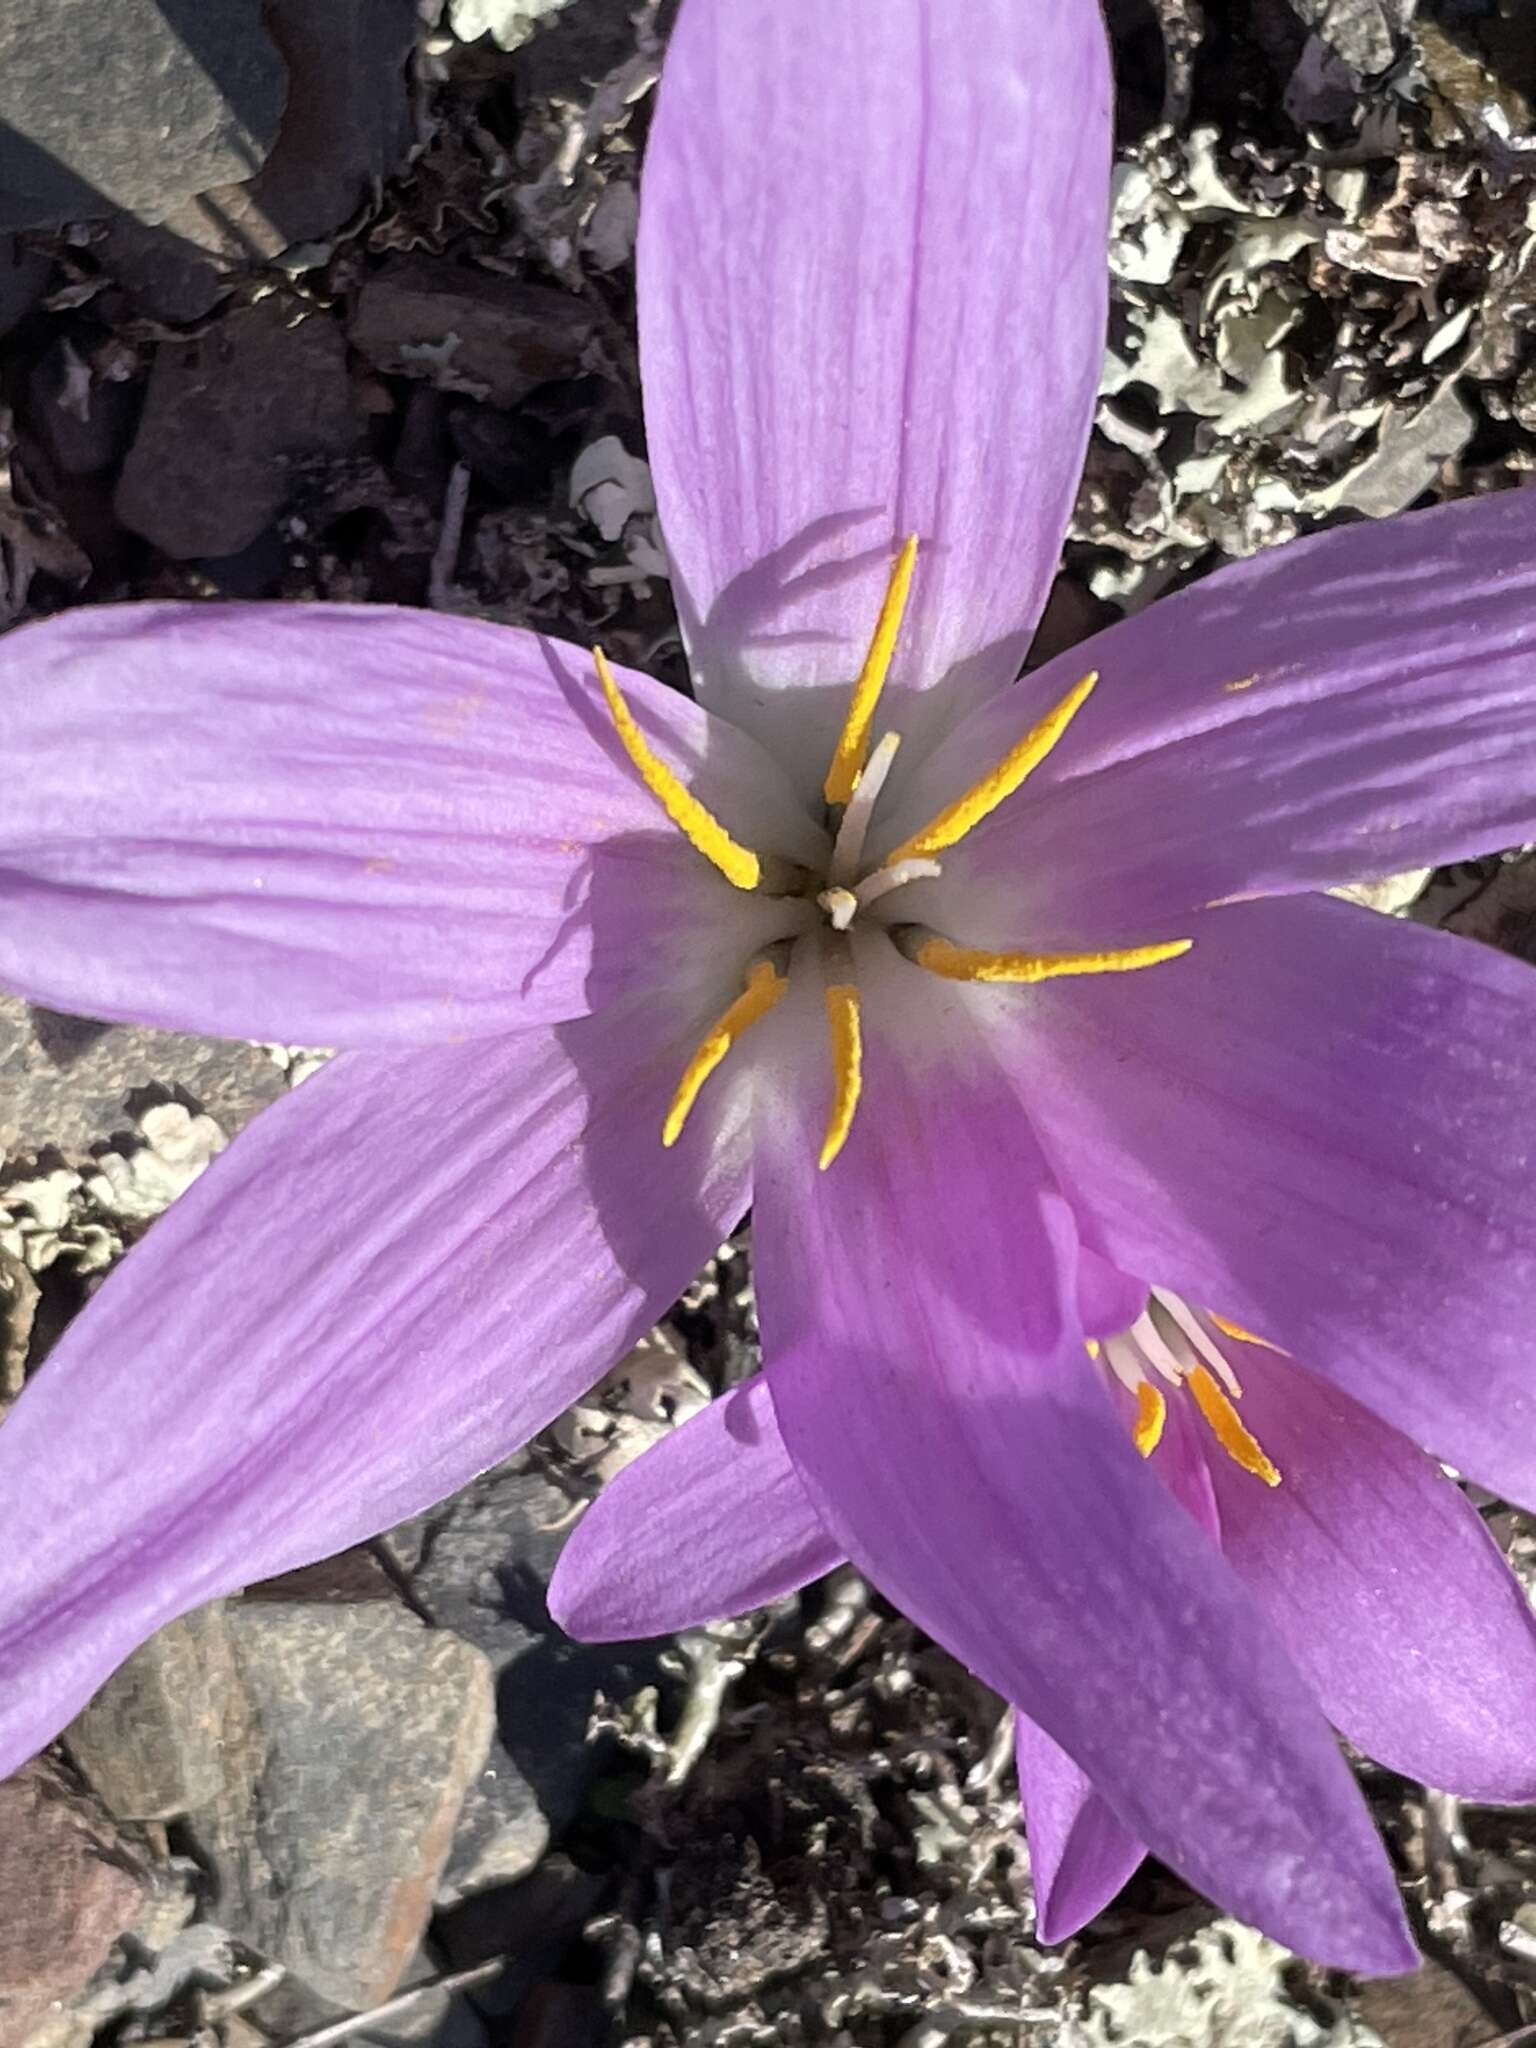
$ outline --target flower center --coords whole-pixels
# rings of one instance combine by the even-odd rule
[[[638,774],[667,817],[734,887],[774,897],[810,899],[822,912],[820,958],[833,1078],[832,1097],[819,1162],[823,1171],[837,1157],[852,1127],[862,1085],[861,1009],[848,935],[861,917],[880,926],[903,956],[922,969],[954,982],[1026,984],[1063,976],[1136,970],[1175,958],[1190,949],[1190,939],[1074,955],[986,950],[958,946],[925,925],[891,920],[888,909],[869,919],[874,906],[911,883],[943,876],[939,856],[955,846],[1015,792],[1058,744],[1097,683],[1097,672],[1087,674],[979,780],[871,868],[865,862],[866,838],[902,737],[890,730],[871,746],[875,719],[911,590],[919,542],[911,535],[895,559],[874,632],[822,787],[833,850],[824,876],[757,852],[737,840],[651,748],[625,702],[601,648],[593,649],[597,676],[619,739]],[[690,1059],[663,1120],[662,1143],[675,1144],[704,1083],[744,1032],[776,1005],[786,991],[793,938],[749,962],[742,992],[716,1021]]]
[[[1211,1313],[1203,1316],[1170,1290],[1151,1288],[1145,1310],[1127,1330],[1088,1345],[1090,1357],[1099,1358],[1138,1404],[1132,1437],[1143,1457],[1151,1457],[1162,1439],[1167,1413],[1167,1389],[1188,1392],[1222,1450],[1232,1461],[1270,1487],[1280,1485],[1282,1475],[1238,1415],[1236,1404],[1242,1397],[1242,1387],[1218,1338],[1266,1348],[1266,1341]]]

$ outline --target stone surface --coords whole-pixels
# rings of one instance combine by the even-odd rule
[[[54,226],[125,210],[156,220],[181,198],[256,172],[274,138],[288,85],[284,65],[263,27],[260,0],[49,0],[48,6],[12,6],[0,11],[0,230]]]
[[[216,1800],[224,1777],[220,1748],[227,1697],[237,1678],[222,1603],[215,1603],[167,1625],[129,1657],[67,1730],[64,1740],[77,1766],[109,1809],[119,1820],[166,1820]]]
[[[40,1759],[0,1784],[0,2048],[19,2048],[55,2003],[80,1993],[133,1920],[144,1893],[138,1867],[101,1816],[73,1790],[55,1767]]]
[[[159,344],[140,422],[118,486],[114,506],[123,524],[178,560],[231,555],[256,540],[291,498],[304,466],[344,455],[356,447],[362,425],[353,410],[343,337],[334,321],[274,296],[232,311],[196,339]],[[244,393],[239,408],[227,403],[232,386]]]
[[[346,2010],[361,2010],[390,1996],[421,1941],[465,1792],[483,1764],[495,1717],[491,1673],[482,1655],[449,1632],[430,1630],[395,1600],[249,1599],[231,1606],[226,1617],[239,1682],[228,1695],[222,1745],[224,1780],[216,1799],[191,1811],[187,1822],[208,1863],[217,1890],[212,1915],[239,1938],[289,1971],[316,1996]]]
[[[565,1637],[548,1616],[545,1590],[572,1522],[572,1500],[523,1455],[487,1474],[459,1495],[382,1539],[425,1613],[482,1649],[495,1670],[498,1736],[466,1803],[442,1889],[445,1902],[523,1877],[579,1810],[594,1763],[583,1739],[596,1692],[622,1698],[652,1676],[652,1654],[643,1646],[580,1645]]]
[[[440,264],[409,256],[392,260],[362,285],[351,323],[352,344],[377,370],[426,378],[442,389],[463,392],[497,406],[512,406],[543,381],[579,371],[596,327],[591,311],[571,294],[479,269],[447,269]]]
[[[1362,1985],[1352,2000],[1353,2009],[1379,2036],[1384,2048],[1480,2048],[1498,2035],[1498,2026],[1488,2011],[1451,1971],[1428,1958],[1417,1972],[1409,1976],[1371,1981]]]
[[[161,318],[187,322],[205,316],[234,272],[275,258],[296,243],[322,242],[344,226],[402,161],[413,134],[406,68],[419,27],[414,0],[268,0],[267,26],[287,65],[292,83],[276,142],[257,176],[181,202],[154,228],[125,217],[114,222],[106,235],[105,262]]]
[[[0,994],[0,1154],[9,1159],[31,1155],[47,1145],[77,1157],[102,1140],[133,1127],[132,1093],[149,1088],[183,1091],[231,1135],[286,1089],[282,1072],[259,1047],[61,1016]]]

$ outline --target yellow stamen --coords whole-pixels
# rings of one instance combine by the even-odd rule
[[[620,740],[642,781],[668,817],[697,849],[738,889],[755,889],[762,875],[762,862],[756,853],[737,842],[650,747],[622,696],[602,648],[594,648],[593,653],[598,679]]]
[[[1202,1364],[1189,1374],[1186,1382],[1204,1418],[1221,1447],[1235,1463],[1270,1487],[1279,1486],[1282,1475],[1241,1421],[1233,1404],[1209,1370]]]
[[[920,966],[947,979],[977,983],[1035,983],[1058,977],[1132,971],[1173,959],[1187,952],[1194,941],[1185,939],[1116,950],[1060,955],[986,951],[958,946],[935,936],[920,943],[913,957]]]
[[[847,805],[856,789],[867,756],[874,713],[890,667],[909,594],[918,546],[917,535],[908,536],[893,566],[871,644],[853,690],[845,721],[824,782],[824,797],[828,804]]]
[[[668,1149],[676,1143],[703,1085],[743,1033],[776,1005],[788,989],[788,978],[778,974],[770,962],[760,960],[748,973],[746,988],[713,1025],[691,1057],[671,1101],[663,1123],[662,1142]]]
[[[1136,1388],[1137,1415],[1133,1430],[1133,1440],[1138,1451],[1144,1458],[1150,1457],[1162,1438],[1167,1410],[1166,1400],[1158,1388],[1149,1381],[1143,1379]]]
[[[1278,1352],[1281,1348],[1235,1323],[1207,1310],[1210,1321],[1224,1334],[1236,1340],[1257,1345]]]
[[[829,1168],[842,1149],[851,1129],[862,1086],[862,1048],[858,989],[853,984],[835,984],[827,987],[825,999],[830,1035],[834,1082],[833,1100],[819,1157],[820,1170]]]
[[[993,769],[922,829],[888,854],[883,865],[889,867],[904,859],[933,855],[963,839],[971,830],[1017,790],[1031,772],[1044,761],[1057,744],[1095,686],[1099,675],[1095,670],[1086,674],[1036,726],[1018,742]]]
[[[1085,1349],[1090,1359],[1096,1361],[1101,1353],[1101,1344],[1097,1339],[1085,1338]]]

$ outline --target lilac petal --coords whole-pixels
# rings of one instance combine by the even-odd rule
[[[844,1559],[817,1517],[784,1448],[766,1384],[759,1376],[714,1401],[616,1476],[583,1515],[562,1554],[549,1590],[549,1611],[566,1632],[584,1641],[663,1635],[741,1613],[786,1595],[835,1568]]]
[[[1145,1308],[1148,1292],[1146,1284],[1127,1275],[1086,1248],[1080,1248],[1077,1276],[1077,1293],[1080,1318],[1085,1336],[1095,1339],[1127,1330]]]
[[[1320,888],[1467,856],[1536,835],[1536,776],[1531,773],[1531,729],[1536,697],[1536,491],[1521,490],[1375,523],[1361,523],[1265,552],[1148,608],[1044,666],[1018,692],[981,708],[929,761],[890,830],[892,843],[964,788],[1088,668],[1102,677],[1070,733],[1017,797],[944,861],[955,894],[988,924],[987,944],[1065,945],[1095,936],[1083,909],[1132,934],[1193,907],[1228,898]]]
[[[1139,1841],[1122,1825],[1082,1771],[1046,1733],[1021,1713],[1015,1716],[1015,1750],[1021,1800],[1028,1843],[1039,1940],[1050,1944],[1064,1941],[1093,1919],[1111,1902],[1139,1866],[1145,1853]]]
[[[846,1148],[829,1173],[816,1171],[821,1107],[802,1090],[764,1084],[756,1110],[756,1274],[769,1383],[785,1443],[829,1532],[885,1594],[1069,1751],[1130,1831],[1202,1889],[1295,1948],[1349,1968],[1395,1972],[1413,1961],[1390,1872],[1351,1777],[1292,1664],[1217,1551],[1145,1470],[1087,1356],[1073,1315],[1072,1227],[1024,1118],[967,1027],[969,1012],[892,955],[883,969],[865,951],[858,968],[866,997],[866,1090]],[[769,1024],[793,1025],[792,995]]]
[[[488,1035],[597,1008],[631,990],[690,975],[719,948],[722,921],[745,934],[743,953],[769,935],[764,917],[669,826],[621,753],[583,651],[482,622],[381,607],[153,604],[85,609],[5,635],[0,744],[7,766],[0,822],[0,984],[50,1006],[170,1027],[328,1045],[384,1046]],[[745,837],[781,818],[795,837],[793,798],[760,748],[653,681],[621,674],[638,718]]]
[[[1330,1719],[1359,1748],[1409,1777],[1479,1800],[1527,1802],[1536,1797],[1536,1629],[1522,1592],[1471,1504],[1425,1455],[1354,1401],[1273,1352],[1239,1346],[1232,1358],[1244,1384],[1243,1418],[1283,1474],[1279,1488],[1264,1488],[1218,1453],[1209,1458],[1227,1555],[1274,1623]]]
[[[903,0],[881,7],[828,5],[825,0],[690,0],[674,31],[644,169],[638,289],[648,442],[674,583],[703,700],[761,737],[818,788],[878,611],[896,543],[914,531],[922,544],[911,603],[888,687],[889,722],[915,737],[1014,678],[1050,583],[1080,470],[1103,347],[1110,94],[1105,36],[1097,1]],[[937,708],[920,694],[944,683]]]
[[[663,1153],[656,1128],[679,1058],[677,1026],[627,1005],[604,1016],[502,1040],[395,1055],[347,1054],[267,1111],[162,1219],[78,1318],[0,1428],[0,1480],[8,1530],[0,1561],[0,1775],[48,1741],[130,1649],[164,1621],[211,1597],[338,1550],[424,1508],[515,1448],[600,1375],[675,1296],[737,1217],[747,1194],[745,1093],[723,1085],[702,1099],[677,1149]]]
[[[1530,1135],[1520,1107],[1535,1090],[1536,979],[1527,965],[1472,943],[1316,896],[1237,906],[1197,918],[1188,955],[1143,973],[1047,983],[1016,1011],[1018,1081],[1088,1237],[1108,1256],[1286,1348],[1421,1444],[1506,1496],[1536,1504],[1536,1372],[1529,1341],[1536,1301],[1536,1237],[1530,1215]]]

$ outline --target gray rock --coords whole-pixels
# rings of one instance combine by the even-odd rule
[[[77,1766],[119,1820],[166,1820],[217,1800],[224,1777],[220,1746],[228,1696],[237,1679],[222,1603],[214,1603],[168,1625],[130,1656],[67,1730],[64,1740]]]
[[[643,1646],[584,1646],[568,1640],[548,1617],[545,1591],[571,1524],[571,1499],[523,1455],[483,1476],[460,1494],[381,1539],[424,1612],[483,1650],[496,1672],[498,1737],[466,1802],[441,1892],[444,1903],[526,1876],[551,1839],[569,1825],[579,1811],[594,1764],[584,1738],[595,1695],[623,1696],[653,1676],[653,1657]]]
[[[579,371],[595,333],[594,314],[571,294],[477,269],[449,268],[441,263],[407,256],[394,259],[363,284],[350,325],[353,345],[377,370],[426,378],[444,390],[462,392],[501,407],[513,406],[542,381]]]
[[[495,1718],[491,1675],[483,1656],[453,1635],[429,1629],[395,1601],[248,1599],[226,1613],[239,1683],[228,1697],[223,1750],[224,1782],[216,1799],[187,1816],[216,1883],[214,1917],[239,1938],[283,1966],[320,1998],[351,2012],[389,1997],[420,1943],[466,1789],[482,1766]]]
[[[305,465],[344,456],[357,445],[362,424],[354,413],[341,329],[329,319],[273,296],[231,312],[195,340],[160,343],[152,369],[141,420],[117,489],[114,506],[121,522],[177,560],[231,555],[255,540],[288,503]],[[228,403],[233,389],[242,393],[240,406]]]
[[[40,1758],[0,1785],[0,2048],[18,2048],[55,2002],[79,1994],[133,1920],[144,1895],[141,1873],[104,1818],[75,1793],[55,1767]]]
[[[276,141],[263,168],[249,181],[223,186],[171,208],[157,228],[123,217],[107,230],[105,264],[160,318],[186,322],[201,318],[212,308],[233,273],[274,260],[294,244],[326,241],[347,223],[402,161],[413,135],[406,67],[418,32],[416,0],[268,0],[267,24],[294,81]]]
[[[135,1091],[154,1087],[183,1090],[232,1134],[286,1088],[282,1072],[259,1047],[61,1016],[0,994],[0,1156],[25,1157],[51,1145],[74,1157],[133,1123],[127,1099]]]
[[[262,25],[261,0],[50,0],[47,7],[13,6],[0,11],[0,229],[48,227],[125,210],[154,221],[180,199],[256,172],[275,137],[287,87],[284,65]]]

